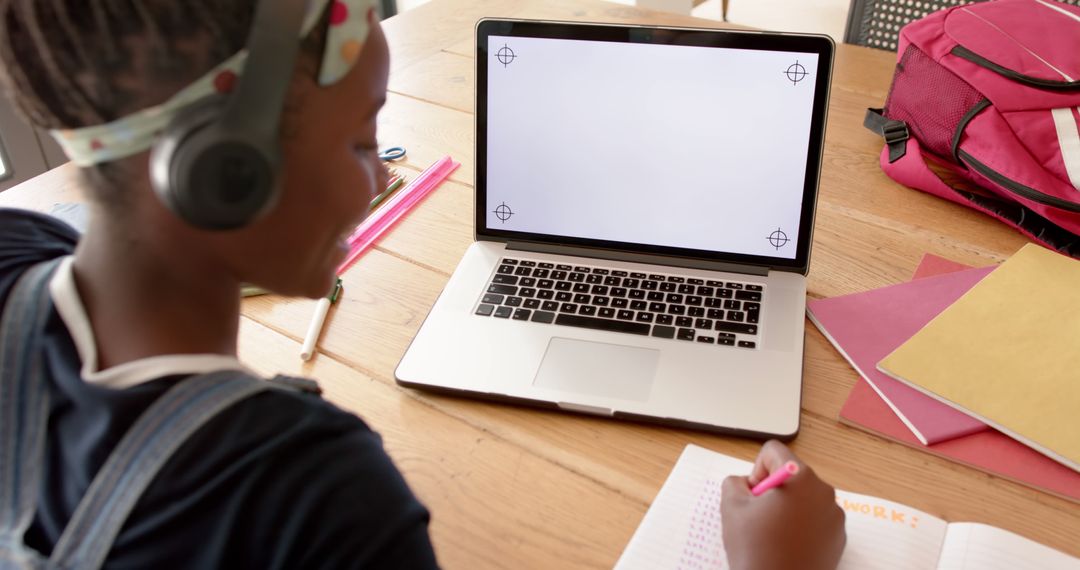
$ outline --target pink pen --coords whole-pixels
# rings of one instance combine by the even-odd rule
[[[362,255],[372,247],[376,241],[410,210],[418,204],[456,169],[460,164],[452,160],[451,156],[446,156],[421,173],[414,181],[385,201],[380,208],[366,218],[346,241],[350,249],[345,259],[338,267],[338,274],[342,273]]]
[[[785,482],[790,477],[798,472],[799,468],[797,464],[793,461],[788,461],[779,469],[775,471],[761,481],[751,489],[752,495],[759,496],[767,491],[779,486]]]

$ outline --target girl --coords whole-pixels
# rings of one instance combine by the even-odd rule
[[[48,388],[48,419],[37,504],[27,528],[0,528],[11,539],[48,556],[86,491],[119,440],[151,404],[181,380],[212,372],[245,370],[236,358],[240,283],[251,283],[284,295],[325,296],[344,253],[342,237],[365,216],[366,206],[387,177],[376,154],[376,115],[386,97],[388,46],[368,0],[310,0],[299,52],[281,116],[279,194],[255,219],[226,231],[209,230],[181,205],[159,198],[150,166],[151,149],[163,139],[158,129],[211,96],[226,98],[245,80],[242,51],[260,5],[284,0],[0,0],[0,76],[14,102],[40,127],[56,130],[63,148],[80,167],[91,212],[89,228],[82,237],[52,218],[24,211],[0,210],[0,307],[27,269],[43,261],[60,259],[47,287],[51,306],[40,331],[41,377]],[[437,565],[427,533],[428,515],[383,450],[379,437],[361,420],[304,392],[271,390],[246,398],[218,415],[178,448],[142,495],[107,552],[106,567],[423,568]],[[725,542],[735,568],[826,568],[835,565],[843,544],[842,521],[829,488],[806,468],[780,489],[758,498],[749,497],[748,486],[791,457],[783,445],[768,444],[749,480],[728,480],[724,498]],[[231,177],[245,180],[251,173],[233,168]]]

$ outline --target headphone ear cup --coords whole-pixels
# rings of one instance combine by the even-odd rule
[[[279,196],[277,173],[280,161],[277,141],[258,140],[246,132],[230,130],[222,120],[226,101],[225,97],[216,97],[190,105],[175,117],[151,153],[151,177],[154,189],[164,205],[188,223],[196,227],[212,230],[236,229],[248,224],[273,207]]]

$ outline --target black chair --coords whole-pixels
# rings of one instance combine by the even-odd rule
[[[379,0],[379,14],[381,19],[386,19],[396,15],[397,13],[397,5],[396,0]]]
[[[852,0],[849,12],[844,41],[848,43],[872,47],[896,52],[900,29],[909,22],[921,18],[934,11],[958,5],[972,3],[970,0]],[[1080,0],[1058,0],[1068,4],[1080,5]]]

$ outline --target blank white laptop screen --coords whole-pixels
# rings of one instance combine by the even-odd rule
[[[491,229],[790,259],[796,256],[808,156],[818,54],[808,53],[518,37],[489,36],[487,111],[487,227]]]

